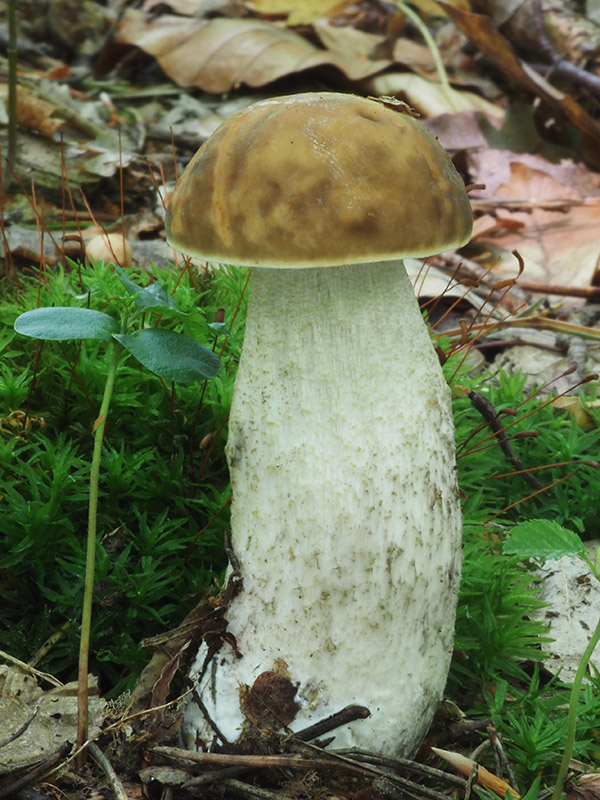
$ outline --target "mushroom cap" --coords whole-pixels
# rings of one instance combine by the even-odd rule
[[[167,240],[174,249],[208,260],[240,265],[274,267],[317,267],[425,256],[462,246],[469,240],[472,226],[472,211],[463,182],[442,146],[417,120],[377,101],[340,93],[307,93],[264,100],[244,109],[222,124],[195,154],[172,193],[166,215]]]

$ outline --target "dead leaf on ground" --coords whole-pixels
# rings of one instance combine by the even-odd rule
[[[473,240],[480,249],[489,249],[492,254],[491,260],[499,259],[494,272],[513,276],[516,270],[516,263],[512,251],[517,249],[526,262],[524,281],[580,287],[589,286],[600,254],[598,231],[600,224],[600,176],[567,158],[555,165],[539,156],[487,149],[472,153],[467,157],[472,181],[486,185],[486,189],[472,194],[475,207],[489,199],[493,213],[477,220]]]
[[[494,62],[506,76],[541,99],[552,108],[558,111],[582,133],[586,145],[586,156],[591,163],[598,165],[600,161],[600,124],[587,113],[573,98],[554,87],[527,64],[518,58],[509,43],[498,31],[496,26],[490,17],[461,10],[450,3],[438,0],[450,18],[480,51]]]
[[[149,12],[155,9],[164,11],[165,7],[177,14],[192,17],[203,17],[209,14],[220,13],[225,13],[229,10],[233,10],[234,7],[241,11],[242,5],[235,0],[144,0],[140,7],[142,11]]]
[[[0,705],[1,733],[3,740],[15,733],[36,713],[29,725],[12,741],[4,744],[0,751],[0,774],[10,773],[17,769],[28,766],[52,754],[66,741],[75,741],[77,729],[77,682],[43,691],[35,678],[17,667],[0,665]],[[98,733],[105,716],[105,701],[98,695],[96,678],[90,675],[90,688],[89,707],[91,736]]]
[[[254,0],[250,4],[253,10],[258,14],[271,15],[283,14],[288,15],[287,24],[291,26],[312,24],[315,20],[327,17],[333,17],[341,13],[348,7],[353,4],[354,0],[304,0],[301,4],[294,0]]]
[[[567,786],[567,795],[566,800],[600,800],[600,773],[592,773],[580,776],[577,783],[569,782]]]
[[[464,111],[479,111],[500,126],[504,117],[504,110],[473,92],[456,90],[452,87],[445,87],[437,81],[429,80],[412,73],[398,73],[394,72],[380,75],[370,79],[367,83],[368,91],[374,95],[400,95],[414,108],[425,117],[432,117],[447,113],[456,113]]]
[[[315,30],[328,50],[323,50],[284,26],[256,19],[197,19],[168,15],[153,18],[135,9],[127,9],[117,32],[118,41],[136,46],[155,57],[167,75],[181,86],[195,86],[212,93],[226,92],[243,84],[258,87],[288,75],[323,66],[335,67],[351,80],[361,80],[384,70],[393,62],[387,58],[378,58],[371,55],[385,37],[357,30],[349,26],[333,26],[323,19],[314,24]],[[423,46],[402,40],[396,43],[395,53],[400,52],[424,65],[431,65],[431,56]]]
[[[383,36],[358,29],[350,25],[337,25],[326,19],[316,20],[313,27],[324,47],[339,59],[341,64],[358,61],[379,67],[368,74],[385,69],[393,63],[402,64],[418,70],[424,70],[429,72],[434,70],[434,62],[429,48],[419,43],[403,37],[395,39],[391,58],[378,56],[384,44],[388,44],[388,39]]]

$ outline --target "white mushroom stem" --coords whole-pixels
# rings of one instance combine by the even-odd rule
[[[329,268],[253,269],[246,333],[230,418],[228,452],[233,489],[232,542],[241,564],[243,590],[226,613],[243,658],[237,659],[225,643],[199,689],[205,706],[227,740],[236,740],[243,718],[239,708],[238,687],[253,681],[283,658],[298,689],[299,714],[290,727],[296,731],[354,702],[369,707],[372,716],[337,730],[334,747],[359,746],[389,754],[413,753],[426,730],[445,686],[450,661],[461,558],[461,522],[455,472],[454,433],[448,389],[403,264],[398,261]],[[210,740],[214,734],[192,704],[186,711],[187,736]]]

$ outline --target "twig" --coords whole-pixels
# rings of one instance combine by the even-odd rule
[[[594,94],[600,95],[600,77],[584,70],[559,56],[547,35],[544,24],[540,0],[532,0],[533,16],[538,38],[537,42],[541,51],[551,64],[550,69],[546,66],[531,65],[547,77],[549,73],[568,79],[584,87]]]
[[[522,793],[509,760],[503,748],[501,740],[492,723],[487,729],[494,753],[498,758],[502,766],[506,771],[510,785],[520,794]]]
[[[576,287],[560,285],[551,285],[535,283],[520,282],[519,285],[522,290],[535,293],[576,297],[585,299],[593,303],[600,303],[600,288],[591,286],[589,287]]]
[[[361,765],[352,763],[343,763],[329,756],[325,751],[320,751],[326,756],[322,758],[312,758],[295,755],[261,755],[214,753],[198,751],[190,751],[180,748],[164,746],[152,747],[152,752],[168,758],[179,759],[197,764],[204,764],[229,767],[248,767],[253,769],[278,768],[306,768],[310,769],[327,768],[343,769],[360,774],[364,774],[364,769]]]
[[[292,799],[278,792],[276,793],[271,791],[247,784],[241,781],[234,779],[228,779],[223,781],[223,785],[237,793],[254,798],[257,800],[290,800]],[[186,788],[189,784],[184,784],[182,788]]]
[[[468,392],[468,396],[473,406],[481,415],[494,434],[502,451],[513,465],[522,475],[532,488],[539,490],[544,487],[533,474],[524,469],[523,464],[516,454],[505,432],[505,428],[500,420],[499,416],[491,402],[485,396],[478,392],[472,390]]]
[[[113,768],[109,760],[97,744],[92,742],[88,746],[89,753],[93,759],[103,771],[117,800],[128,800],[127,795],[121,782]]]
[[[41,698],[38,698],[34,709],[32,713],[20,727],[5,739],[0,741],[0,748],[4,747],[21,736],[31,724],[36,716],[39,710]]]
[[[71,742],[64,742],[57,751],[39,764],[29,772],[17,779],[13,782],[0,788],[0,798],[11,797],[19,790],[28,785],[36,782],[44,775],[57,767],[66,757],[69,753],[72,747]]]
[[[308,743],[301,743],[303,747],[308,747],[317,751],[326,752],[329,756],[348,764],[353,764],[362,767],[365,772],[378,778],[378,785],[381,790],[384,785],[391,783],[406,790],[407,793],[412,793],[419,800],[426,798],[429,800],[448,800],[448,796],[428,787],[395,774],[391,774],[386,770],[380,769],[373,765],[367,763],[361,764],[359,761],[344,754],[344,751],[323,751],[315,745]],[[411,769],[416,772],[419,772],[422,766],[416,762],[411,762]],[[440,777],[446,773],[441,773]]]
[[[331,715],[320,721],[294,734],[295,738],[304,741],[315,739],[341,726],[358,719],[364,719],[370,716],[370,712],[368,708],[357,705],[349,705],[340,711]]]
[[[354,749],[344,751],[338,751],[342,754],[349,756],[357,761],[398,771],[405,770],[440,780],[458,788],[464,789],[466,784],[464,779],[447,772],[413,760],[396,757],[397,758],[389,758],[377,755],[366,751]]]
[[[216,736],[220,739],[222,743],[227,744],[228,740],[220,730],[218,726],[211,716],[206,706],[201,698],[197,688],[197,684],[195,684],[191,690],[193,700],[200,710],[205,720]],[[202,673],[203,675],[209,660],[205,660],[203,667]],[[209,652],[210,658],[214,655]]]
[[[60,687],[64,684],[52,675],[41,671],[18,659],[4,651],[0,650],[0,657],[17,666],[27,673],[43,680],[51,684],[56,687]]]

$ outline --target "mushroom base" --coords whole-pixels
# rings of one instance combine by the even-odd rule
[[[242,657],[238,659],[226,643],[215,656],[198,688],[206,710],[226,740],[236,741],[245,721],[261,726],[301,729],[353,703],[368,707],[372,715],[335,730],[334,747],[361,747],[393,756],[413,754],[426,731],[443,692],[450,662],[461,559],[461,520],[455,469],[454,434],[449,392],[402,262],[386,262],[333,268],[253,270],[245,341],[234,392],[227,450],[233,490],[232,545],[241,565],[243,589],[228,608],[228,630],[235,636]],[[282,677],[298,689],[286,714],[274,707],[268,724],[248,711],[249,691],[266,674]],[[187,747],[209,746],[216,734],[192,700],[185,708],[183,734]],[[205,658],[201,650],[195,665],[196,674]],[[261,705],[278,704],[277,695],[266,701]]]

